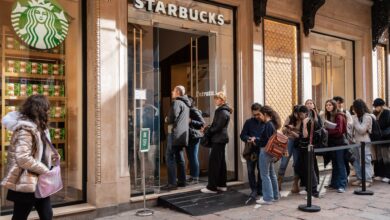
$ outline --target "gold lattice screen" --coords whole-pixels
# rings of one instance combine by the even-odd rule
[[[378,46],[376,47],[377,55],[377,64],[378,82],[378,97],[387,100],[386,93],[386,78],[385,73],[386,75],[386,69],[385,64],[386,66],[385,57],[385,48],[382,46]]]
[[[273,107],[280,115],[283,121],[292,112],[292,107],[298,103],[298,89],[297,46],[297,26],[265,19],[264,24],[264,31],[265,75],[265,104]]]

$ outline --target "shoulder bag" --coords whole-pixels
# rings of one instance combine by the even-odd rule
[[[58,152],[49,140],[45,137],[46,141],[49,145],[52,151],[57,155],[58,159],[57,159],[55,164],[50,171],[44,174],[39,175],[38,178],[37,187],[35,193],[35,197],[38,198],[45,198],[51,196],[51,195],[56,193],[62,189],[63,185],[61,177],[60,161],[60,157]]]

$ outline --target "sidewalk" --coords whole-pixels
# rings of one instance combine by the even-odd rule
[[[151,207],[155,212],[152,217],[139,217],[135,216],[136,210],[122,213],[114,216],[110,216],[98,219],[102,220],[151,220],[149,219],[164,220],[172,219],[179,220],[201,219],[208,220],[237,219],[278,219],[282,220],[295,219],[313,219],[317,220],[324,219],[357,220],[361,219],[384,220],[390,220],[390,184],[379,182],[374,182],[374,185],[367,189],[374,192],[374,196],[360,196],[353,194],[353,191],[359,188],[349,186],[347,192],[341,194],[334,191],[326,191],[322,186],[321,191],[322,196],[318,199],[314,198],[312,203],[321,207],[321,211],[316,213],[307,213],[297,210],[298,205],[307,203],[304,195],[290,194],[287,190],[290,189],[289,183],[283,184],[283,188],[287,191],[281,191],[282,199],[273,205],[267,206],[262,206],[253,204],[223,211],[208,215],[194,217],[171,210],[159,207]],[[329,182],[330,174],[321,176],[321,183]],[[246,189],[242,192],[248,192]]]

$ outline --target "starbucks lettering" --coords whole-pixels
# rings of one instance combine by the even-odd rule
[[[201,11],[194,9],[176,5],[171,3],[166,4],[162,1],[150,0],[134,0],[134,7],[138,9],[145,9],[148,11],[161,14],[188,20],[197,21],[204,23],[219,25],[221,26],[225,24],[224,17],[222,14],[218,14],[213,12]]]

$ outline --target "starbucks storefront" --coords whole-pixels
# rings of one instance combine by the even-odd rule
[[[161,193],[160,188],[167,183],[167,160],[165,156],[168,130],[164,120],[168,113],[171,101],[171,90],[178,85],[184,85],[187,94],[193,97],[196,102],[196,107],[201,110],[207,124],[211,124],[216,106],[213,101],[213,95],[219,91],[224,91],[227,95],[229,104],[235,107],[235,93],[234,36],[234,8],[215,4],[208,4],[189,0],[175,1],[146,1],[136,0],[129,2],[128,7],[127,41],[128,67],[127,79],[128,83],[128,154],[123,156],[124,160],[128,159],[132,197],[142,194],[142,157],[139,147],[139,135],[141,129],[148,129],[150,133],[150,150],[145,155],[145,165],[146,189],[147,193]],[[230,142],[226,149],[226,156],[228,175],[228,181],[237,180],[235,149],[235,117],[232,117],[229,127]],[[207,176],[209,149],[200,146],[199,151],[200,183],[207,183]],[[186,158],[187,174],[189,175],[189,162]]]

